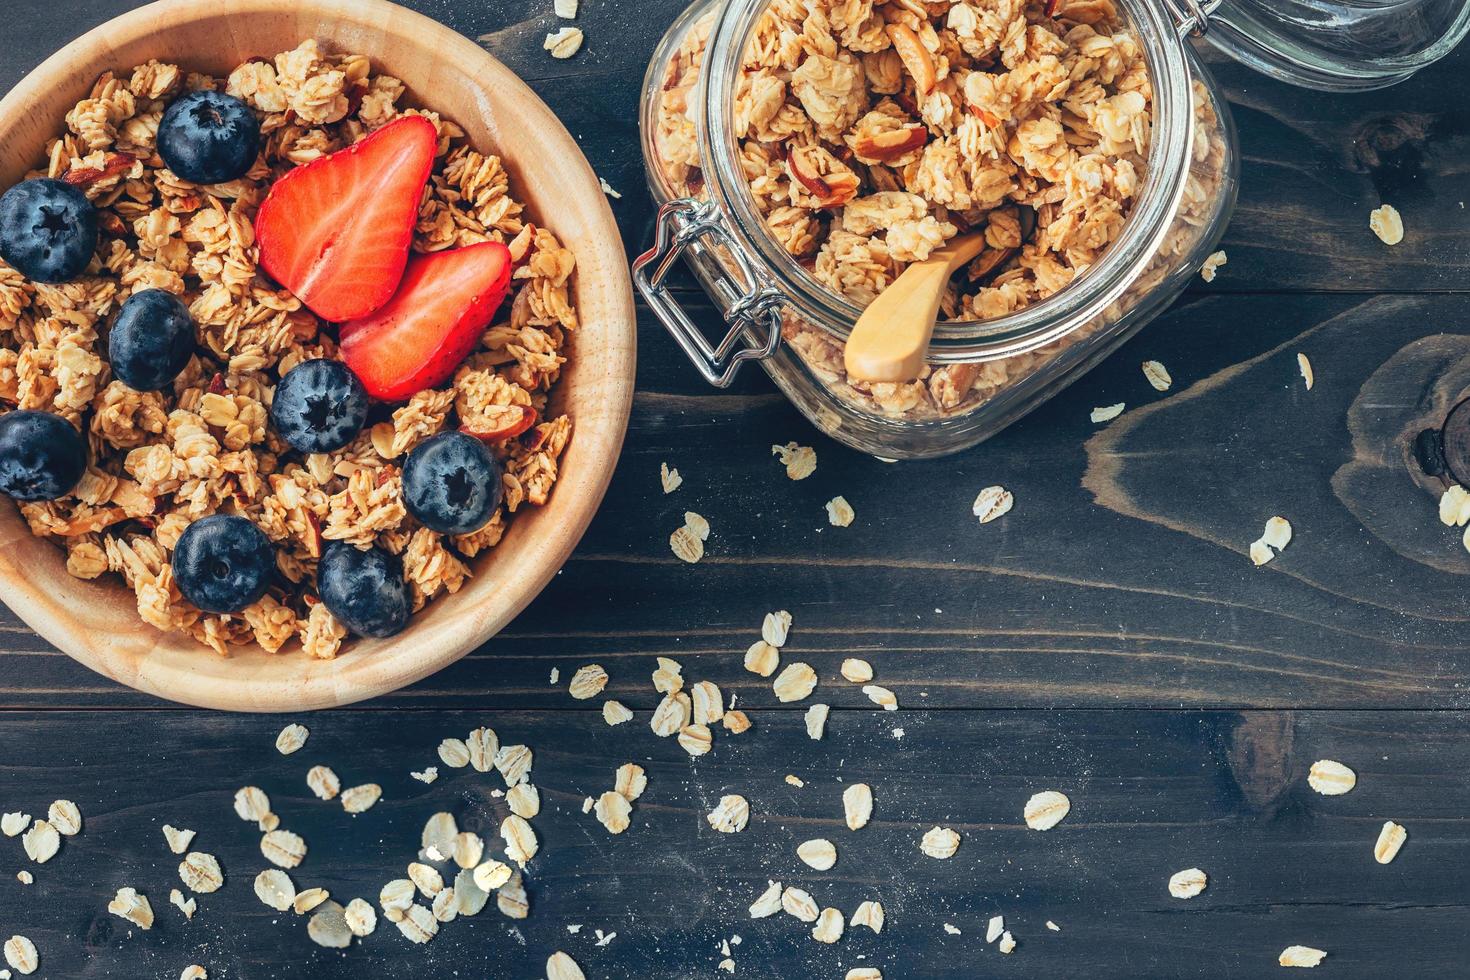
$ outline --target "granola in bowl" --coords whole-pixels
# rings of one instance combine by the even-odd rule
[[[81,475],[60,494],[13,493],[32,531],[64,547],[68,571],[82,580],[117,574],[135,591],[140,618],[160,630],[185,632],[220,653],[251,641],[272,652],[297,641],[311,657],[336,657],[350,631],[376,636],[359,610],[324,598],[317,567],[335,550],[356,576],[367,574],[343,548],[371,557],[408,614],[464,584],[476,556],[495,547],[518,508],[548,501],[572,424],[550,401],[578,318],[568,299],[574,258],[551,231],[526,221],[500,159],[468,146],[459,127],[430,110],[406,107],[403,83],[375,71],[365,56],[326,54],[311,40],[270,60],[252,59],[218,80],[152,61],[125,75],[104,74],[69,114],[41,167],[17,188],[50,179],[40,215],[69,188],[83,193],[95,212],[96,244],[79,273],[64,267],[64,249],[45,262],[30,253],[0,267],[0,427],[24,435],[7,417],[63,419],[83,450]],[[426,139],[424,182],[410,196],[396,269],[374,308],[349,309],[351,298],[372,292],[347,274],[369,263],[333,256],[340,244],[326,226],[327,244],[298,262],[289,250],[311,240],[311,227],[279,239],[277,261],[267,276],[262,204],[277,197],[277,224],[361,220],[352,215],[302,215],[303,202],[337,203],[328,193],[279,194],[290,178],[297,189],[351,174],[350,162],[396,139]],[[383,393],[332,448],[305,452],[286,428],[277,392],[308,365],[344,365],[359,372],[342,348],[355,344],[364,362],[403,369],[392,377],[368,377],[367,394]],[[160,129],[173,136],[168,114],[186,101],[207,136],[234,103],[248,107],[260,139],[243,172],[221,181],[202,181],[220,155],[212,145],[186,168],[186,154],[160,149]],[[242,608],[220,611],[186,600],[177,572],[179,544],[195,528],[219,593],[246,579],[261,593]],[[153,366],[172,300],[193,325],[178,372],[157,388],[136,379]],[[493,474],[468,489],[477,510],[406,488],[405,471],[418,455],[427,474]],[[270,544],[268,570],[209,546],[202,530],[236,518]],[[483,265],[482,283],[432,338],[426,315],[450,312],[404,298],[442,293]],[[321,432],[322,389],[306,385],[298,421]],[[433,363],[416,364],[404,333],[425,339]],[[125,310],[145,305],[142,329],[118,331]],[[0,460],[0,483],[12,479],[33,460]],[[489,514],[474,528],[455,523],[466,513]],[[21,438],[16,444],[34,455],[38,443]]]

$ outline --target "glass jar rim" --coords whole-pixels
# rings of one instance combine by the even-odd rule
[[[986,320],[942,322],[936,326],[929,360],[941,363],[1009,357],[1048,345],[1102,316],[1142,274],[1162,245],[1186,188],[1194,129],[1192,76],[1176,24],[1163,5],[1152,0],[1117,0],[1142,48],[1152,87],[1152,133],[1143,184],[1119,236],[1077,280],[1043,300],[1003,316]],[[710,162],[714,172],[705,183],[708,194],[731,219],[730,226],[740,245],[761,257],[763,269],[795,314],[844,340],[863,308],[816,281],[767,231],[742,171],[733,125],[736,90],[749,40],[770,0],[725,0],[712,27],[700,77],[703,105],[698,131],[701,159]]]

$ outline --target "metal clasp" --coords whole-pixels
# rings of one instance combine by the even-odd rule
[[[680,198],[662,206],[657,215],[655,245],[636,259],[632,267],[634,281],[641,295],[707,382],[719,388],[728,387],[745,361],[769,358],[779,346],[781,333],[781,292],[762,282],[748,258],[730,238],[713,203]],[[730,328],[717,346],[713,346],[668,290],[665,280],[684,250],[691,250],[691,259],[704,258],[703,266],[717,265],[720,271],[708,282]],[[742,281],[737,282],[724,272],[732,262]],[[737,349],[748,330],[755,343]]]
[[[1181,40],[1190,36],[1201,37],[1207,33],[1210,17],[1220,5],[1223,0],[1165,0],[1165,5],[1176,25]]]

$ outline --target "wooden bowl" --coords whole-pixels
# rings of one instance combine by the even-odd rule
[[[293,645],[275,656],[250,644],[223,659],[186,636],[161,633],[138,619],[133,592],[111,575],[90,583],[69,576],[57,545],[32,536],[13,504],[0,503],[0,598],[41,636],[85,665],[128,686],[168,699],[206,707],[246,711],[291,711],[340,705],[395,690],[441,669],[485,641],[525,608],[568,558],[601,501],[617,460],[630,410],[635,364],[635,318],[619,232],[597,178],[565,128],[525,84],[475,43],[425,17],[381,0],[163,0],[114,19],[59,50],[0,101],[0,186],[7,187],[44,162],[45,143],[63,128],[65,115],[106,69],[127,70],[152,58],[222,77],[247,58],[272,55],[313,37],[327,50],[368,55],[376,69],[406,82],[409,103],[434,109],[463,127],[475,148],[503,155],[518,197],[574,251],[577,262],[573,298],[582,320],[556,394],[557,408],[573,415],[574,430],[549,504],[520,509],[502,543],[472,563],[475,575],[458,594],[437,599],[396,638],[355,641],[334,661],[313,661]]]

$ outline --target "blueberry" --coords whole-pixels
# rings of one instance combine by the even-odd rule
[[[264,532],[246,518],[228,515],[213,515],[195,521],[186,528],[178,540],[172,559],[174,578],[184,598],[206,613],[232,613],[249,606],[265,594],[275,568],[274,549]]]
[[[369,408],[369,399],[359,379],[341,362],[328,359],[315,359],[300,363],[282,378],[274,393],[271,409],[271,420],[280,436],[295,449],[304,453],[319,453],[336,451],[350,444],[364,426]]]
[[[490,520],[502,498],[501,466],[482,441],[461,432],[445,432],[420,443],[409,455],[403,471],[404,498],[407,509],[419,522],[436,531],[448,534],[466,534],[480,529]]]
[[[61,181],[43,178],[23,181],[8,190],[0,199],[0,257],[31,280],[44,283],[63,283],[74,279],[82,273],[96,251],[98,239],[98,216],[95,208],[80,190]]]
[[[194,322],[188,309],[178,297],[164,290],[148,289],[134,294],[124,302],[108,337],[108,355],[112,370],[117,379],[136,391],[153,391],[162,389],[171,383],[188,363],[195,348]]]
[[[0,417],[0,491],[18,501],[52,500],[63,496],[75,486],[85,470],[87,455],[85,442],[76,428],[61,417],[41,411],[15,410]]]
[[[200,90],[181,97],[166,110],[159,125],[157,136],[158,151],[170,170],[183,179],[200,184],[213,184],[231,181],[243,176],[250,170],[259,153],[261,141],[260,122],[251,108],[240,99],[210,90]]]
[[[394,635],[406,626],[410,613],[410,594],[399,558],[376,547],[364,551],[344,542],[332,542],[327,545],[317,571],[317,584],[321,599],[335,618],[353,632],[361,636],[382,638]]]

